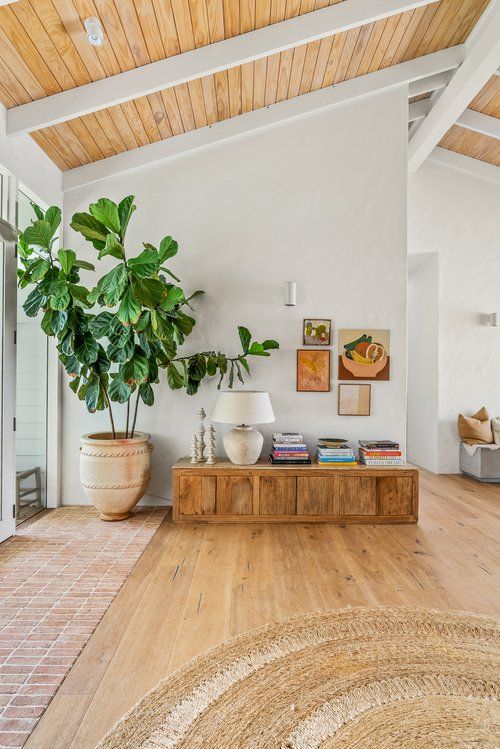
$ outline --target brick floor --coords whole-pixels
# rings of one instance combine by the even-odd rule
[[[109,524],[100,520],[92,507],[67,507],[46,514],[0,546],[0,749],[23,746],[60,685],[167,513],[167,508],[138,508],[129,520]]]

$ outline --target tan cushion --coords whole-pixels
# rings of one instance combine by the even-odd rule
[[[493,442],[493,433],[488,411],[484,407],[471,417],[464,416],[463,414],[459,414],[458,419],[458,430],[461,439],[469,444],[489,444]]]
[[[492,429],[493,433],[494,443],[500,445],[500,417],[494,417],[491,422]]]

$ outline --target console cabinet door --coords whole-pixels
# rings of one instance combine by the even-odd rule
[[[414,484],[412,476],[404,476],[400,477],[381,477],[377,479],[378,514],[384,516],[396,515],[397,516],[409,516],[413,514],[414,491]]]
[[[347,477],[339,477],[339,495],[340,515],[356,516],[377,515],[377,507],[376,479],[371,477],[358,477],[351,476]]]
[[[304,515],[333,516],[339,514],[339,500],[338,481],[337,477],[305,477],[301,476],[297,478],[297,515]]]
[[[216,480],[216,476],[208,476],[186,475],[180,477],[179,484],[179,513],[182,515],[200,515],[215,514]]]
[[[251,515],[253,511],[253,481],[251,476],[217,476],[217,498],[216,503],[217,511],[217,515]]]
[[[296,515],[296,493],[297,481],[296,477],[260,477],[259,488],[259,515]]]

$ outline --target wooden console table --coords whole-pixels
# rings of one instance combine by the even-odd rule
[[[274,466],[264,459],[253,466],[236,466],[226,460],[221,460],[214,465],[191,464],[187,458],[178,461],[173,467],[174,492],[173,505],[173,521],[178,522],[310,522],[356,523],[415,523],[418,518],[418,470],[406,464],[396,467],[367,467],[361,465],[349,468],[325,467],[317,464],[305,465]]]

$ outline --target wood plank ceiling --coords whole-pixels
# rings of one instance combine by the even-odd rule
[[[232,117],[289,98],[464,42],[489,0],[441,0],[436,3],[247,64],[38,131],[31,136],[60,168],[65,170]],[[267,25],[333,4],[339,0],[22,0],[0,9],[0,100],[9,107],[35,100]],[[106,35],[102,47],[91,47],[86,38],[82,19],[94,15],[100,18]]]
[[[500,167],[500,140],[454,125],[446,134],[439,145],[445,148]],[[500,76],[494,74],[469,105],[469,109],[500,119]]]

